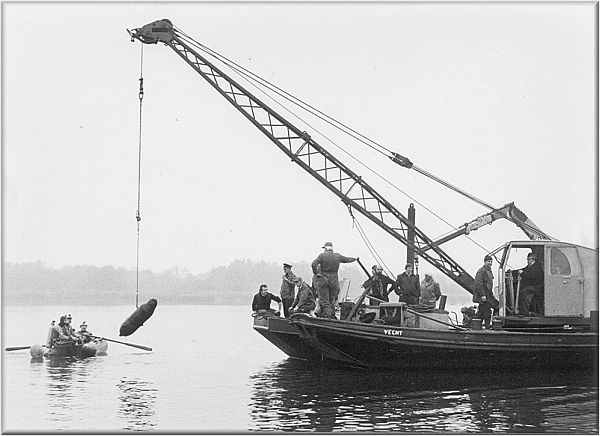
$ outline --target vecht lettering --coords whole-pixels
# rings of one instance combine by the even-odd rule
[[[384,329],[383,332],[387,335],[398,336],[402,335],[402,331],[396,330]]]

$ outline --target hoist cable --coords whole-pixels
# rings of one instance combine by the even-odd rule
[[[260,87],[257,84],[266,88],[288,101],[349,135],[366,145],[385,155],[386,154],[352,135],[306,108],[282,94],[286,94],[299,101],[303,101],[282,90],[279,92],[273,88],[280,89],[276,86],[271,84],[266,80],[248,70],[211,49],[197,42],[179,29],[178,33],[186,38],[187,42],[219,60],[264,95],[296,119],[304,123],[331,144],[345,154],[350,158],[414,202],[453,229],[457,230],[459,227],[453,225],[442,217],[400,188],[344,149],[310,123],[290,110]],[[468,236],[464,236],[487,253],[487,249]],[[370,141],[373,142],[378,146],[389,151],[388,149],[366,138]],[[303,103],[310,108],[313,108],[309,104]],[[333,119],[325,114],[327,118]],[[270,86],[265,85],[266,82]]]
[[[355,225],[358,232],[361,237],[365,243],[365,244],[378,264],[385,268],[387,273],[393,277],[395,277],[390,268],[386,264],[366,235],[366,233],[362,227],[360,223],[355,217],[352,212],[350,208],[349,208],[351,216],[353,220],[353,224]]]
[[[379,257],[377,252],[375,251],[373,246],[370,242],[366,236],[366,235],[358,225],[358,224],[355,219],[353,223],[359,235],[363,241],[366,247],[373,257],[378,264],[384,264],[383,260]]]
[[[139,90],[138,99],[139,97],[139,127],[138,150],[138,168],[137,191],[137,203],[136,218],[137,230],[136,253],[136,296],[135,303],[137,309],[139,306],[139,269],[140,247],[140,225],[141,217],[140,213],[141,199],[141,163],[142,141],[142,112],[144,91],[143,88],[143,48],[144,44],[140,44],[141,48],[140,55],[140,67]]]

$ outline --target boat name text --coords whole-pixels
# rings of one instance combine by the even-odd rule
[[[383,332],[387,335],[398,336],[402,335],[402,331],[398,330],[396,330],[384,329]]]

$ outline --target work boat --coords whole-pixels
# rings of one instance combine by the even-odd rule
[[[363,304],[368,288],[339,319],[325,319],[299,314],[288,319],[259,314],[254,319],[254,329],[290,356],[299,359],[336,362],[347,365],[371,368],[529,368],[588,367],[596,365],[598,352],[598,250],[558,241],[544,232],[512,203],[495,207],[419,167],[408,158],[362,135],[231,61],[180,31],[166,18],[128,31],[132,41],[147,44],[163,44],[170,49],[237,110],[288,158],[341,200],[356,224],[356,215],[360,214],[407,248],[407,264],[422,259],[473,295],[476,282],[466,269],[442,248],[446,242],[468,234],[499,219],[505,219],[513,223],[527,235],[528,240],[510,242],[490,255],[500,254],[498,275],[501,279],[495,297],[499,302],[498,312],[489,329],[479,329],[479,323],[450,323],[443,307],[432,310],[403,304],[385,303],[373,307]],[[232,78],[232,73],[242,76],[271,97],[275,94],[364,144],[402,168],[413,170],[486,208],[488,212],[464,224],[440,239],[431,238],[417,226],[410,207],[407,217],[361,176],[327,150],[306,130],[293,124]],[[517,267],[524,265],[528,253],[533,253],[543,271],[543,284],[537,282],[535,312],[519,311],[521,282]],[[139,93],[140,107],[144,93],[141,76]]]
[[[260,316],[254,318],[254,329],[290,356],[299,359],[333,361],[344,365],[371,368],[489,369],[574,368],[598,367],[597,251],[581,246],[554,241],[514,241],[504,245],[497,277],[504,277],[498,288],[499,312],[493,319],[492,328],[483,330],[478,322],[469,327],[451,323],[447,311],[438,309],[423,311],[417,306],[410,306],[403,303],[383,303],[378,306],[363,306],[362,311],[375,313],[375,319],[369,323],[352,320],[325,319],[298,313],[289,319]],[[509,266],[512,258],[518,256],[522,252],[535,252],[544,272],[542,314],[535,313],[519,314],[517,305],[519,284]]]

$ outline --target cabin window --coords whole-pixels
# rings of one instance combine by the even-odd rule
[[[551,258],[550,267],[552,275],[570,276],[574,274],[579,275],[579,264],[576,251],[574,247],[553,247],[551,250]]]

